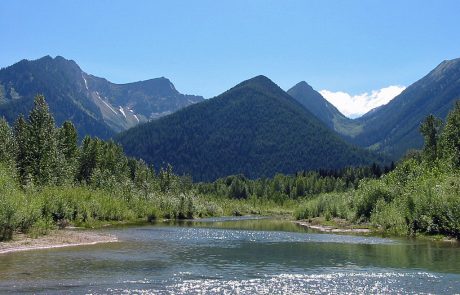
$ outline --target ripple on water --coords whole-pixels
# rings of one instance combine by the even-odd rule
[[[117,294],[358,294],[396,294],[411,294],[454,293],[460,287],[460,283],[453,277],[424,272],[345,272],[332,271],[327,273],[309,274],[281,274],[257,278],[237,280],[207,279],[185,279],[181,277],[175,279],[161,289],[151,288],[143,288],[138,285],[134,288],[112,289],[107,289],[107,292]],[[142,282],[146,284],[153,283],[146,281]]]
[[[230,242],[251,242],[266,243],[289,242],[304,242],[327,243],[365,244],[371,245],[382,244],[396,244],[397,242],[393,240],[384,238],[347,235],[328,234],[320,233],[299,233],[275,231],[257,231],[228,229],[202,228],[163,227],[158,228],[145,228],[139,230],[148,232],[155,231],[155,235],[149,235],[153,239],[157,239],[175,241],[180,241],[195,244],[219,244],[219,241],[223,242],[228,245],[232,244]]]

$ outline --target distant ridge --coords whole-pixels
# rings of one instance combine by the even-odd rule
[[[241,173],[251,178],[268,177],[278,173],[294,173],[298,171],[322,168],[336,168],[352,165],[366,165],[380,160],[370,153],[346,143],[299,103],[265,76],[258,76],[241,83],[216,97],[188,107],[168,116],[133,128],[122,133],[115,140],[122,144],[127,154],[141,158],[157,167],[169,163],[173,165],[175,172],[189,174],[197,181],[209,181],[228,175]]]
[[[418,129],[421,123],[430,113],[444,120],[456,101],[460,99],[460,58],[444,61],[424,77],[411,85],[387,104],[375,108],[357,119],[351,119],[347,118],[305,82],[300,82],[290,89],[288,93],[316,116],[332,130],[336,131],[348,142],[386,155],[395,160],[400,159],[409,149],[420,149],[423,144],[423,140]]]
[[[80,135],[91,135],[103,138],[108,138],[121,131],[151,119],[158,118],[189,105],[203,100],[202,96],[184,95],[179,93],[171,82],[164,77],[126,84],[115,84],[101,78],[83,72],[75,61],[66,59],[60,56],[54,57],[47,56],[33,61],[23,60],[13,65],[0,70],[0,116],[5,116],[11,124],[19,114],[28,114],[33,104],[33,99],[36,94],[43,93],[58,124],[70,119],[76,126]]]
[[[356,123],[363,126],[362,132],[352,138],[352,142],[379,151],[384,152],[396,159],[401,158],[410,148],[421,148],[423,144],[423,140],[419,130],[421,123],[430,113],[440,118],[445,119],[449,111],[453,108],[455,101],[460,99],[460,58],[456,59],[444,61],[424,77],[411,85],[387,104],[380,107],[372,111],[357,119]]]

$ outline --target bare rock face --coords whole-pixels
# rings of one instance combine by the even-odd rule
[[[33,97],[38,94],[44,94],[58,125],[68,119],[74,123],[81,136],[88,135],[97,136],[104,139],[108,138],[119,132],[151,119],[155,119],[174,112],[189,105],[203,100],[202,96],[185,95],[178,92],[170,81],[164,77],[126,84],[115,84],[101,78],[85,73],[74,61],[58,56],[54,58],[47,56],[33,61],[23,60],[9,67],[0,70],[0,116],[5,116],[11,124],[19,114],[28,114],[33,104]]]

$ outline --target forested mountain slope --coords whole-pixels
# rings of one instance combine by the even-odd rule
[[[378,160],[374,155],[344,142],[340,137],[330,130],[310,112],[265,76],[257,76],[238,85],[216,97],[188,107],[173,114],[148,123],[137,126],[117,136],[116,140],[122,144],[127,154],[141,158],[157,167],[167,163],[172,164],[176,172],[190,174],[196,180],[212,180],[228,175],[242,173],[251,178],[272,176],[276,173],[295,173],[296,171],[323,168],[337,168],[349,165],[359,165],[368,164]]]

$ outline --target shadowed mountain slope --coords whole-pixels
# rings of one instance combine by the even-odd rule
[[[336,168],[352,165],[365,165],[378,160],[374,155],[344,142],[340,137],[330,130],[310,112],[265,76],[257,76],[238,85],[216,97],[188,107],[170,115],[148,123],[137,126],[117,136],[116,140],[122,144],[127,154],[143,159],[157,167],[166,163],[172,164],[176,172],[191,174],[196,181],[207,181],[228,175],[242,173],[251,178],[272,176],[276,173],[294,173],[303,169]]]

